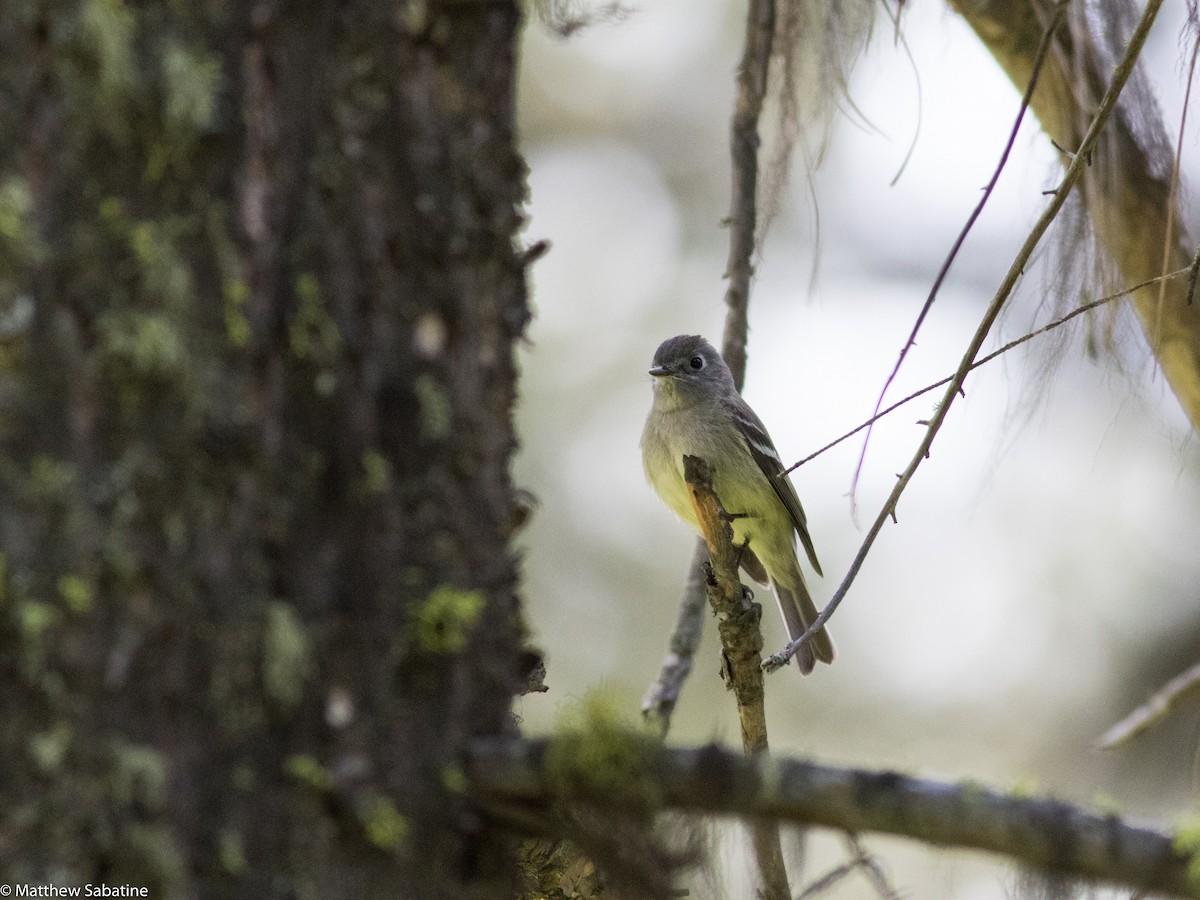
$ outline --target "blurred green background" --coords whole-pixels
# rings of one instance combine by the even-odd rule
[[[974,374],[899,507],[899,525],[887,525],[832,627],[840,658],[803,681],[787,669],[767,681],[773,752],[1047,792],[1079,803],[1117,804],[1124,814],[1168,821],[1196,803],[1199,710],[1194,704],[1125,749],[1099,751],[1095,739],[1163,682],[1200,658],[1200,454],[1188,424],[1155,368],[1133,317],[1122,310],[1036,340]],[[534,269],[535,320],[523,361],[518,480],[541,504],[523,539],[529,619],[547,656],[549,693],[524,699],[518,709],[531,733],[550,729],[563,704],[598,686],[615,692],[632,717],[665,652],[693,543],[693,535],[662,506],[642,478],[637,438],[650,401],[648,361],[660,340],[685,331],[721,339],[729,188],[728,125],[742,32],[742,6],[714,0],[655,0],[563,42],[535,22],[526,31],[520,105],[532,196],[528,240],[550,239],[553,249]],[[907,3],[903,24],[912,62],[883,20],[854,72],[849,94],[862,115],[840,114],[810,186],[800,156],[764,246],[751,303],[747,398],[768,425],[786,462],[796,461],[866,419],[945,255],[996,166],[1020,97],[969,30],[939,2]],[[950,373],[1058,173],[1055,153],[1032,119],[1025,122],[998,188],[963,249],[913,352],[888,396],[891,401]],[[860,485],[856,526],[847,493],[862,439],[850,440],[793,473],[827,577],[810,581],[819,606],[831,595],[890,488],[917,446],[936,393],[889,416],[874,432]],[[979,857],[873,838],[895,884],[911,896],[986,898],[1013,896],[1014,874]],[[736,712],[718,677],[715,629],[709,627],[671,729],[672,742],[738,741]],[[1173,136],[1183,107],[1182,4],[1167,4],[1143,57]],[[985,351],[1055,316],[1045,288],[1060,270],[1052,253],[1042,253]],[[728,896],[746,896],[744,857],[731,833],[720,856]],[[843,859],[839,837],[811,839],[803,882]],[[1184,140],[1185,182],[1200,183],[1200,117],[1193,117]],[[786,639],[773,600],[763,593],[767,646],[774,651]],[[872,896],[865,881],[850,879],[829,897]],[[1088,336],[1113,345],[1088,355]],[[1186,226],[1200,234],[1194,202]],[[915,138],[911,161],[890,186]]]

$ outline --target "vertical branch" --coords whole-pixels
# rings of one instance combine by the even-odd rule
[[[698,539],[689,566],[678,618],[670,640],[669,650],[663,661],[659,675],[646,691],[641,706],[643,717],[661,737],[665,738],[670,726],[670,721],[683,686],[692,669],[693,659],[703,633],[703,613],[706,600],[705,577],[703,567],[707,559],[707,550],[704,540]]]
[[[684,456],[684,476],[708,551],[709,561],[704,567],[706,594],[717,618],[722,647],[722,677],[735,695],[745,754],[750,757],[768,754],[768,741],[764,700],[764,676],[761,664],[763,641],[760,628],[761,607],[749,599],[738,577],[739,553],[733,544],[729,517],[711,487],[711,468],[705,461],[693,456]],[[753,845],[763,881],[763,896],[771,900],[786,900],[790,894],[777,825],[758,821],[753,827]]]
[[[746,755],[766,754],[768,748],[760,662],[762,646],[758,605],[745,603],[727,519],[713,492],[703,461],[685,458],[685,473],[706,539],[697,544],[679,618],[661,674],[643,699],[643,715],[655,722],[664,736],[679,692],[691,668],[691,660],[702,629],[702,603],[698,586],[704,584],[719,621],[726,681],[735,694]],[[732,189],[730,216],[730,253],[727,267],[726,314],[722,353],[740,391],[745,379],[748,307],[756,243],[759,133],[758,126],[767,89],[776,21],[775,0],[750,0],[747,15],[745,43],[738,75],[738,92],[731,127]],[[766,900],[786,900],[790,894],[777,825],[761,822],[753,827],[753,842]],[[712,563],[702,569],[706,554]]]
[[[750,0],[743,54],[738,73],[738,92],[731,126],[732,192],[729,220],[730,234],[730,253],[727,266],[728,285],[725,297],[727,312],[722,348],[722,354],[740,391],[744,382],[748,323],[748,305],[756,239],[757,217],[758,153],[761,142],[758,127],[767,88],[770,58],[772,54],[776,12],[774,0]]]
[[[731,126],[732,194],[728,223],[730,230],[730,250],[726,274],[729,280],[725,298],[727,312],[721,352],[740,391],[745,376],[749,294],[752,277],[757,225],[758,151],[761,143],[758,128],[767,89],[770,60],[773,52],[776,21],[775,0],[750,0],[747,16],[745,45],[738,73],[738,92]],[[642,714],[665,738],[676,702],[692,666],[692,660],[703,630],[704,576],[701,567],[708,554],[704,542],[698,540],[681,603],[679,617],[658,677],[649,687],[642,701]]]

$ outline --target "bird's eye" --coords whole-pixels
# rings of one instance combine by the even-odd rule
[[[701,356],[694,356],[689,361],[689,365],[692,370],[698,371],[704,368],[705,362],[704,358]]]

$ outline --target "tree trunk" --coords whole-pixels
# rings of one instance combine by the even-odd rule
[[[5,0],[0,14],[0,222],[0,699],[0,883],[142,885],[152,897],[511,897],[509,850],[464,802],[458,752],[472,737],[510,732],[510,702],[520,683],[523,629],[509,538],[519,514],[509,476],[515,373],[512,348],[527,320],[523,259],[516,244],[524,172],[513,135],[517,7],[511,3],[264,0],[252,4],[158,0]]]

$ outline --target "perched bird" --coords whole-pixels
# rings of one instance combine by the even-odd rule
[[[711,466],[714,492],[733,519],[731,523],[736,545],[742,546],[741,567],[754,581],[773,588],[791,639],[799,637],[818,616],[796,556],[796,534],[817,574],[822,574],[807,528],[804,511],[765,426],[737,391],[731,373],[719,352],[700,335],[680,335],[664,341],[655,353],[649,374],[653,376],[654,398],[640,441],[646,478],[669,508],[699,532],[699,526],[684,478],[683,456],[698,456]],[[822,629],[795,655],[802,674],[811,672],[817,660],[832,663],[835,653],[830,636]]]

